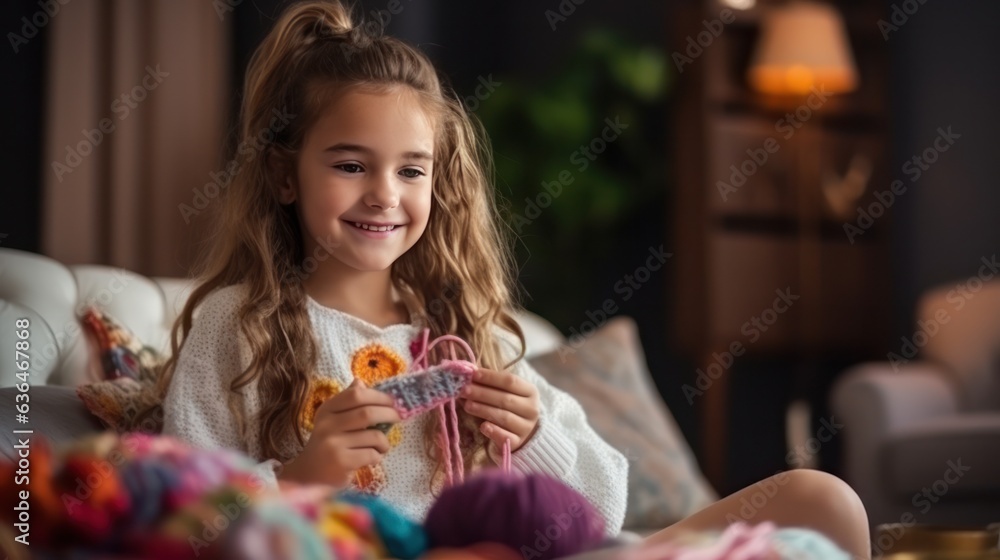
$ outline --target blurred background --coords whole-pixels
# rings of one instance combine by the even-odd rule
[[[498,198],[515,232],[526,307],[553,322],[566,336],[585,335],[619,313],[637,320],[650,374],[712,485],[723,495],[789,467],[814,466],[846,477],[859,488],[874,479],[851,459],[878,464],[889,436],[849,453],[837,422],[863,430],[870,417],[843,418],[833,409],[837,386],[859,364],[881,363],[875,381],[924,360],[943,364],[945,384],[961,386],[954,409],[975,415],[970,424],[948,424],[945,440],[983,449],[1000,449],[998,332],[987,296],[1000,240],[994,135],[1000,123],[1000,35],[994,31],[1000,3],[932,0],[807,2],[767,0],[577,0],[450,2],[440,0],[358,1],[357,13],[425,51],[485,125],[493,141]],[[7,44],[2,53],[3,195],[0,210],[0,246],[41,253],[63,262],[116,265],[150,276],[184,276],[201,239],[200,208],[224,187],[243,75],[249,56],[287,2],[280,0],[151,1],[97,0],[7,0],[0,9]],[[966,499],[1000,498],[994,451],[973,468]],[[980,309],[963,340],[978,340],[974,351],[942,336],[920,317],[958,322]],[[911,438],[894,446],[904,471],[928,444]],[[977,385],[964,385],[962,367],[940,356],[978,356]],[[937,409],[931,402],[902,399],[902,409]],[[889,396],[846,392],[845,403]],[[902,487],[893,496],[905,507],[912,492]],[[963,395],[991,393],[973,404]],[[879,515],[899,518],[888,506]]]

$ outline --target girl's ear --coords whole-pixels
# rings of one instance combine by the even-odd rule
[[[285,174],[283,177],[279,179],[278,188],[278,196],[280,204],[287,205],[293,203],[295,200],[297,190],[293,181],[293,177],[289,174]]]
[[[285,205],[293,203],[297,196],[297,185],[294,170],[289,163],[289,158],[283,154],[275,153],[275,150],[268,150],[267,157],[267,166],[273,181],[276,186],[279,203]]]

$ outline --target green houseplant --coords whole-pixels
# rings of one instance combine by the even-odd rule
[[[539,83],[526,83],[508,79],[476,110],[492,142],[499,202],[508,223],[519,237],[517,253],[522,282],[530,298],[524,303],[562,327],[580,323],[580,311],[592,297],[594,279],[600,277],[600,268],[612,263],[629,223],[656,205],[656,217],[663,216],[666,177],[665,152],[665,100],[670,80],[669,68],[661,48],[633,45],[612,31],[598,30],[583,34],[569,59]]]

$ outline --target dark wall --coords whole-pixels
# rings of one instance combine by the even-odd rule
[[[1000,121],[1000,36],[995,27],[1000,15],[1000,3],[987,1],[967,2],[938,2],[931,0],[920,6],[896,31],[888,30],[891,61],[891,107],[894,178],[910,181],[901,168],[905,161],[923,152],[936,139],[938,126],[962,135],[896,202],[893,226],[894,275],[897,337],[913,334],[913,306],[922,291],[941,284],[953,284],[977,274],[982,256],[988,258],[1000,251],[1000,176],[997,171]]]
[[[0,166],[3,170],[3,179],[0,183],[0,246],[38,252],[40,245],[40,223],[42,158],[44,94],[44,68],[49,16],[40,10],[37,0],[8,0],[0,4],[0,30],[4,38],[0,48],[0,73],[3,77],[0,98]]]

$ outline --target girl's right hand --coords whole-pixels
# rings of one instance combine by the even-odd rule
[[[401,417],[393,406],[393,400],[390,395],[368,387],[356,378],[349,387],[323,403],[317,410],[314,421],[314,428],[302,452],[291,461],[285,464],[278,479],[303,483],[322,483],[341,489],[347,486],[354,471],[359,468],[379,463],[390,447],[386,434],[372,427],[377,424],[401,422]]]

